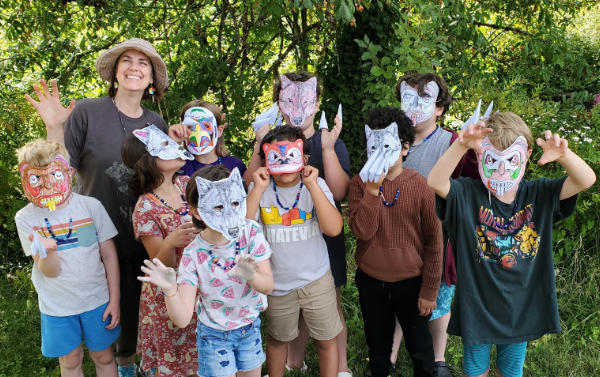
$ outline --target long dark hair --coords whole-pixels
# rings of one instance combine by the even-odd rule
[[[121,149],[121,154],[123,162],[126,166],[134,171],[128,180],[128,185],[134,194],[138,196],[151,192],[163,183],[163,176],[156,163],[156,157],[151,156],[147,151],[145,145],[131,133],[126,136]]]

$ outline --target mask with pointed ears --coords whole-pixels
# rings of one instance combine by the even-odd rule
[[[156,126],[152,124],[142,129],[137,129],[133,131],[134,136],[146,145],[146,149],[150,155],[157,157],[163,160],[173,160],[179,158],[186,160],[190,160],[194,159],[191,154],[180,146],[166,134]]]
[[[400,157],[402,149],[402,142],[399,138],[398,133],[398,127],[396,122],[394,122],[384,129],[371,130],[369,126],[365,124],[365,132],[367,140],[367,153],[368,159],[364,166],[361,170],[359,174],[363,182],[377,182],[382,174],[387,174],[389,168],[395,164]]]
[[[304,82],[291,81],[284,75],[280,75],[281,89],[279,93],[279,107],[282,113],[288,116],[292,126],[302,127],[306,119],[315,113],[317,108],[317,78],[313,77]]]

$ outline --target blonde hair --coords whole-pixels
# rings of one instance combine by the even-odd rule
[[[69,156],[65,147],[59,143],[43,139],[36,139],[27,143],[16,151],[16,155],[19,163],[27,162],[33,166],[38,167],[44,167],[50,164],[55,159],[57,155],[62,155],[68,162]]]
[[[493,129],[493,133],[489,134],[488,137],[491,143],[498,149],[502,150],[510,147],[519,136],[523,136],[527,141],[529,150],[533,148],[534,139],[531,130],[519,116],[511,112],[497,112],[492,114],[485,121],[486,126]]]
[[[185,117],[185,112],[189,109],[193,107],[203,107],[212,112],[215,117],[217,122],[217,126],[220,126],[222,124],[222,120],[223,114],[220,108],[214,103],[202,100],[195,99],[185,104],[182,109],[180,115],[180,120],[183,121]],[[217,156],[222,157],[229,155],[229,152],[225,145],[224,140],[224,135],[220,135],[218,139],[217,144],[215,148]]]

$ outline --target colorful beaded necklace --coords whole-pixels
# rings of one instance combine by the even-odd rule
[[[289,208],[284,206],[281,202],[278,195],[277,188],[277,187],[274,180],[272,182],[273,189],[276,199],[277,202],[280,207],[285,210],[288,211],[295,208],[298,204],[300,196],[302,191],[303,185],[302,181],[300,181],[300,183],[296,197],[295,201],[292,206],[292,207]]]
[[[214,255],[212,250],[211,249],[207,249],[208,253],[211,258],[211,264],[215,264],[226,272],[227,272],[232,269],[236,266],[235,259],[239,254],[240,252],[240,248],[239,239],[235,244],[235,251],[234,260],[231,264],[227,265],[227,264],[224,266],[219,263],[220,257]]]
[[[384,196],[383,191],[383,185],[379,186],[379,193],[382,199],[385,206],[390,207],[394,206],[396,203],[399,196],[400,189],[397,189],[394,197],[394,200],[391,202],[387,202]]]
[[[173,182],[180,194],[181,200],[185,207],[185,211],[180,212],[171,206],[155,192],[153,190],[151,193],[156,199],[160,201],[163,205],[177,214],[181,216],[185,216],[189,214],[189,206],[186,200],[184,195],[179,188],[175,183],[174,179]]]
[[[59,246],[65,243],[67,243],[69,238],[71,237],[73,228],[72,229],[73,224],[72,217],[70,217],[69,220],[69,230],[66,236],[60,237],[55,235],[51,228],[51,224],[49,222],[48,218],[44,218],[45,223],[48,231],[49,232],[51,237]]]

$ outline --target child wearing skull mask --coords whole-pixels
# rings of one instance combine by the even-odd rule
[[[113,239],[117,232],[105,209],[97,199],[70,192],[73,170],[69,164],[69,157],[64,147],[56,142],[39,139],[28,143],[17,151],[21,181],[25,194],[30,202],[14,216],[19,237],[25,253],[33,258],[32,280],[38,294],[39,307],[41,312],[42,354],[47,357],[58,357],[62,376],[82,375],[83,348],[81,344],[82,336],[96,366],[97,375],[104,377],[117,377],[117,367],[114,359],[111,345],[120,335],[119,284],[119,267]]]
[[[248,198],[248,217],[259,218],[265,230],[266,237],[274,252],[271,260],[275,284],[273,292],[269,297],[269,307],[266,312],[268,337],[267,346],[267,364],[270,377],[282,377],[284,372],[289,342],[297,338],[299,321],[302,315],[317,347],[319,358],[320,376],[333,377],[338,375],[338,354],[336,337],[343,328],[336,307],[336,294],[325,241],[323,235],[335,236],[342,231],[342,218],[335,206],[332,195],[324,180],[318,177],[318,169],[305,164],[309,150],[302,132],[298,127],[280,126],[269,131],[262,140],[261,156],[266,166],[255,170]]]
[[[369,351],[369,368],[374,377],[388,376],[390,369],[390,353],[396,318],[405,332],[407,350],[412,358],[414,376],[434,376],[434,359],[431,336],[428,327],[429,316],[435,307],[435,300],[440,283],[442,263],[442,240],[441,225],[434,212],[434,194],[427,186],[426,179],[414,170],[403,167],[403,162],[414,139],[414,129],[409,118],[399,109],[385,107],[373,110],[369,115],[366,127],[368,160],[360,174],[352,178],[349,191],[349,226],[357,237],[356,256],[357,271],[355,278],[364,321],[365,335]]]

